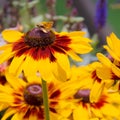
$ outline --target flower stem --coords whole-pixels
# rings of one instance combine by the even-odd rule
[[[45,120],[50,120],[49,112],[49,108],[48,97],[47,85],[46,81],[42,79],[42,85],[43,97],[43,101],[45,114]]]

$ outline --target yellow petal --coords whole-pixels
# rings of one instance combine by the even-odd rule
[[[107,103],[100,109],[103,114],[103,115],[110,116],[118,118],[120,114],[118,109],[113,105],[111,104],[107,104]]]
[[[88,120],[100,120],[100,119],[96,117],[97,118],[91,118]]]
[[[38,120],[38,116],[36,114],[32,114],[30,115],[28,120]]]
[[[89,117],[87,109],[82,107],[83,106],[78,106],[73,112],[73,116],[74,120],[81,120],[82,117],[82,120],[89,120]]]
[[[104,87],[105,84],[103,83],[98,83],[96,80],[95,83],[94,83],[90,93],[90,101],[93,102],[98,102],[99,99],[103,91]]]
[[[82,62],[82,59],[79,57],[81,56],[79,56],[71,50],[67,51],[69,52],[65,51],[73,60],[77,61]]]
[[[10,48],[6,50],[1,54],[0,55],[0,64],[6,61],[12,57],[14,53],[10,50],[12,49]]]
[[[113,50],[114,50],[113,42],[110,37],[107,37],[107,43],[109,47]]]
[[[6,104],[10,104],[14,102],[14,100],[13,96],[3,93],[1,93],[0,96],[0,102]]]
[[[19,78],[18,78],[13,74],[6,72],[6,78],[9,83],[12,87],[16,89],[21,88],[21,85],[19,81],[23,80]]]
[[[75,31],[71,32],[63,32],[59,33],[55,32],[55,33],[60,35],[61,36],[65,36],[63,35],[71,37],[78,36],[84,36],[85,34],[85,32],[81,31]]]
[[[81,31],[75,31],[71,32],[67,35],[72,36],[81,36],[85,35],[85,32]]]
[[[52,72],[56,79],[62,81],[66,81],[67,79],[67,73],[60,65],[56,63],[54,66],[54,70],[52,70]],[[56,67],[55,68],[55,66],[56,66]]]
[[[11,120],[23,120],[21,113],[16,113],[12,116]]]
[[[120,104],[120,96],[119,92],[117,92],[109,94],[108,101],[110,101],[111,103],[115,103],[117,104],[115,105]]]
[[[106,57],[102,54],[101,53],[97,53],[97,56],[100,62],[109,67],[111,66],[111,61]]]
[[[13,89],[12,88],[8,86],[4,86],[0,84],[0,91],[8,94],[13,92]]]
[[[116,55],[120,57],[120,54],[118,50],[120,45],[120,41],[114,33],[113,33],[109,36],[111,37],[107,37],[107,43],[109,47]]]
[[[9,105],[4,103],[3,104],[1,103],[0,107],[0,111],[5,110],[7,108],[8,108]]]
[[[40,64],[39,63],[35,61],[29,56],[27,56],[21,68],[22,68],[24,72],[26,77],[29,76],[36,75],[37,70],[36,66],[38,65],[36,64]]]
[[[70,47],[73,51],[79,54],[84,54],[89,52],[93,49],[92,48],[89,44],[84,45],[80,44],[71,44]]]
[[[1,119],[1,120],[5,120],[17,111],[14,109],[10,109],[9,107],[5,112],[2,118]]]
[[[108,46],[103,46],[109,53],[113,58],[119,61],[120,61],[120,59],[116,54],[115,52],[111,50]]]
[[[53,75],[52,70],[55,69],[56,69],[56,63],[50,63],[49,59],[46,59],[38,61],[38,69],[42,78],[45,80],[47,80],[52,79],[50,78],[54,76]]]
[[[69,115],[70,117],[71,112],[72,114],[72,110],[71,103],[70,105],[68,101],[62,101],[61,99],[55,109],[57,110],[57,111],[60,115],[65,117],[66,119]]]
[[[70,70],[70,65],[69,60],[67,56],[68,55],[62,54],[55,54],[55,56],[57,59],[56,63],[57,62],[64,70]]]
[[[96,108],[91,107],[91,110],[96,117],[102,118],[103,116],[103,115],[99,109],[94,109]]]
[[[73,44],[77,43],[82,44],[84,44],[92,42],[89,38],[78,36],[71,36],[70,39],[72,39],[71,42]]]
[[[4,30],[2,33],[2,35],[3,39],[7,41],[8,42],[14,42],[20,39],[21,39],[21,38],[24,34],[18,31],[12,30]]]
[[[107,67],[103,65],[104,66],[102,66],[98,68],[97,68],[96,72],[98,77],[101,79],[106,80],[114,78],[113,77],[112,69]],[[103,71],[104,69],[104,73]]]
[[[19,57],[15,57],[13,58],[11,63],[9,67],[9,71],[10,73],[14,73],[15,74],[24,60],[25,56],[23,55]]]
[[[51,112],[50,113],[50,120],[68,120],[70,119],[66,118],[63,116],[62,115]]]
[[[68,79],[66,78],[69,77],[70,71],[70,65],[69,60],[67,55],[61,54],[55,54],[55,56],[57,59],[57,61],[56,61],[58,64],[57,63],[58,67],[57,66],[58,69],[56,69],[56,70],[54,68],[53,72],[55,73],[55,70],[57,73],[57,71],[58,70],[59,77],[60,76],[62,75],[60,74],[64,75],[61,73],[63,72],[65,76],[62,76],[63,77],[65,77],[64,80]],[[63,71],[60,70],[64,69],[63,70]]]
[[[114,74],[120,78],[120,69],[113,64],[112,65],[112,70]]]
[[[11,44],[5,44],[7,45],[0,46],[0,50],[5,50],[12,46]]]

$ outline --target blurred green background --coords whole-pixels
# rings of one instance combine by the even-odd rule
[[[116,34],[117,34],[118,37],[120,37],[120,0],[108,0],[108,11],[107,22],[110,26],[111,27],[113,32]],[[69,14],[70,10],[71,9],[66,8],[66,0],[57,0],[56,3],[56,14],[59,15],[65,15]],[[95,6],[97,0],[90,0],[94,5]],[[44,3],[45,6],[45,1],[47,0],[41,0],[41,3]],[[43,7],[44,9],[44,6]]]
[[[108,7],[108,23],[112,26],[113,32],[115,32],[120,38],[120,2],[118,3],[114,1],[116,0],[109,0],[108,4],[109,2]]]
[[[108,0],[108,11],[107,22],[110,26],[111,27],[113,32],[116,34],[117,34],[117,35],[120,39],[120,0]],[[91,1],[95,4],[97,0],[93,0]]]
[[[37,12],[38,15],[48,13],[46,12],[50,12],[49,11],[47,7],[49,6],[46,6],[46,1],[49,1],[47,0],[18,0],[19,1],[15,0],[11,0],[8,2],[14,3],[14,5],[18,10],[21,16],[20,17],[22,18],[20,18],[22,22],[23,26],[27,24],[29,24],[31,19],[39,19],[38,20],[39,22],[40,17],[38,18],[34,18],[34,16],[32,16],[28,15],[28,11],[27,10],[29,9],[25,8],[28,6],[25,4],[24,5],[25,2],[30,1],[30,2],[33,1],[39,1],[34,4],[35,8],[36,6]],[[120,0],[108,0],[108,15],[107,22],[110,26],[111,27],[113,32],[117,34],[117,36],[119,36],[120,38],[119,30],[120,32],[119,20],[120,22]],[[67,8],[66,5],[66,4],[68,0],[56,0],[55,10],[57,16],[58,15],[64,15],[66,16],[70,14],[71,12],[71,8]],[[7,23],[5,22],[9,20],[5,20],[10,18],[1,14],[6,11],[4,10],[3,10],[5,3],[9,1],[7,0],[0,0],[0,15],[1,21],[0,19],[0,24],[5,24],[4,27],[4,28],[8,27]],[[95,5],[95,4],[97,0],[90,0],[88,1],[92,3],[92,5],[93,3],[95,8]],[[79,1],[85,1],[83,0],[78,0]],[[77,1],[77,0],[73,0],[73,1]],[[75,7],[74,5],[73,3],[73,7]],[[8,7],[5,9],[9,9]],[[78,12],[82,12],[84,11],[80,11]],[[15,23],[14,20],[13,23]],[[33,27],[32,24],[31,27]],[[85,7],[84,9],[86,9]],[[61,24],[60,25],[61,27]]]

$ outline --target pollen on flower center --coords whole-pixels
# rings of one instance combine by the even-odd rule
[[[29,30],[24,37],[24,40],[26,44],[32,47],[44,47],[50,45],[54,42],[55,38],[55,35],[52,30],[47,30],[42,27],[35,27],[37,28],[33,28],[30,32]]]
[[[81,98],[84,103],[89,103],[90,101],[89,97],[90,93],[90,90],[89,89],[85,89],[83,90],[78,90],[74,96],[75,99],[80,99]]]
[[[42,89],[41,85],[37,84],[34,84],[27,86],[24,91],[24,99],[27,104],[31,105],[38,106],[43,104]]]

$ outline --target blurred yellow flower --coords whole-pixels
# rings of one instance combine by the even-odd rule
[[[69,109],[71,109],[71,115],[70,117],[74,120],[78,120],[82,118],[82,120],[99,120],[97,119],[107,120],[109,117],[109,120],[113,120],[114,119],[119,120],[120,116],[120,113],[117,106],[114,105],[120,105],[120,97],[119,93],[115,92],[114,93],[109,91],[108,92],[105,86],[104,87],[104,82],[98,80],[97,75],[92,71],[95,71],[95,65],[97,69],[98,65],[99,67],[99,63],[97,62],[94,63],[87,65],[89,66],[81,67],[75,67],[71,69],[74,69],[73,74],[71,74],[71,77],[66,85],[66,89],[64,91],[64,97],[69,100],[68,101],[70,105],[69,104]],[[83,68],[83,72],[82,70]],[[75,71],[76,69],[76,73]]]
[[[107,45],[104,45],[104,47],[112,57],[116,60],[120,61],[120,54],[119,50],[120,46],[120,39],[118,38],[117,37],[114,33],[111,33],[110,36],[107,37]]]
[[[38,77],[31,77],[28,79],[18,78],[6,72],[6,76],[8,83],[7,85],[0,85],[0,111],[6,109],[4,114],[1,119],[1,120],[5,120],[9,117],[12,116],[11,120],[45,120],[44,113],[44,109],[42,92],[42,88],[41,79]],[[63,108],[68,104],[65,103],[68,103],[61,99],[60,100],[62,91],[60,87],[63,84],[58,83],[53,80],[54,81],[49,81],[47,85],[48,85],[48,95],[49,101],[50,119],[53,120],[67,120],[67,116],[66,113],[60,111],[67,111],[67,110]],[[69,116],[69,110],[67,113],[68,113]]]

